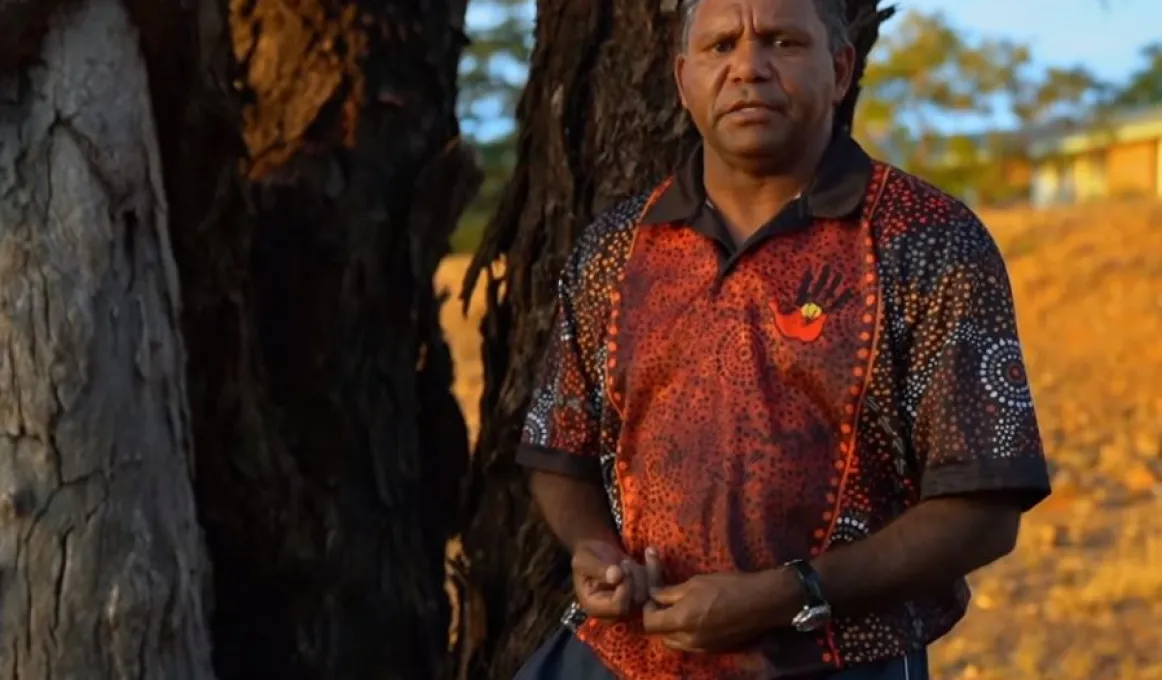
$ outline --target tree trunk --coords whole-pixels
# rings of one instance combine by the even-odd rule
[[[507,680],[558,621],[569,596],[567,559],[530,506],[524,476],[514,464],[514,454],[539,363],[549,335],[557,275],[578,234],[598,211],[617,200],[645,190],[668,173],[691,149],[697,136],[680,108],[672,80],[672,59],[679,16],[662,10],[665,0],[604,0],[582,4],[565,0],[538,0],[536,42],[528,82],[518,109],[519,164],[466,278],[465,295],[482,271],[487,271],[488,311],[482,325],[485,384],[481,407],[482,419],[466,506],[469,523],[463,536],[470,584],[483,601],[485,629],[472,662],[473,676]],[[861,65],[891,10],[879,10],[877,0],[849,0],[848,12]],[[858,91],[853,89],[839,111],[839,121],[850,124]],[[487,265],[503,257],[504,274],[496,277]]]
[[[0,678],[155,678],[200,680],[213,678],[203,604],[209,577],[189,480],[192,461],[190,418],[187,406],[177,272],[169,244],[167,211],[147,79],[136,30],[119,0],[82,0],[57,9],[49,2],[0,0],[0,34],[14,39],[0,46],[0,107],[0,447]]]
[[[8,340],[0,371],[14,391],[0,395],[9,450],[0,545],[13,566],[0,574],[4,671],[15,677],[210,677],[208,646],[197,595],[205,579],[189,487],[190,412],[197,449],[195,491],[216,578],[211,630],[215,670],[220,678],[442,678],[448,671],[444,550],[457,521],[458,485],[467,466],[467,432],[450,390],[451,361],[439,329],[432,277],[457,217],[479,180],[470,153],[460,144],[453,106],[465,0],[128,1],[150,72],[148,88],[135,33],[114,0],[68,0],[83,7],[45,37],[41,67],[11,71],[35,61],[53,0],[0,0],[0,68],[16,73],[0,84],[0,243],[4,243],[1,336]],[[165,196],[175,259],[182,278],[190,408],[186,408],[175,269],[168,253]],[[148,110],[156,111],[156,142]]]
[[[472,677],[507,679],[556,622],[567,602],[568,561],[538,518],[532,517],[524,477],[512,459],[538,365],[550,331],[558,272],[580,231],[601,208],[643,189],[669,172],[697,139],[677,104],[670,63],[678,16],[661,13],[656,0],[607,0],[585,3],[562,0],[539,0],[529,79],[518,108],[519,143],[516,169],[469,273],[469,290],[480,267],[504,257],[504,277],[487,276],[488,311],[482,324],[484,369],[481,428],[474,458],[468,512],[471,522],[463,537],[471,584],[484,598],[486,632],[472,662]]]
[[[287,680],[326,678],[442,678],[448,669],[449,606],[444,589],[445,542],[456,530],[458,485],[468,463],[466,427],[451,393],[451,360],[440,330],[432,277],[457,217],[479,181],[470,153],[459,142],[455,110],[455,77],[463,36],[464,0],[363,2],[265,0],[233,1],[224,15],[202,0],[195,59],[155,77],[155,98],[168,114],[163,143],[174,212],[175,252],[184,281],[191,403],[198,456],[196,492],[215,571],[214,662],[222,679],[271,677]],[[150,64],[169,64],[164,42]]]

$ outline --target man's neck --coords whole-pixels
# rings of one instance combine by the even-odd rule
[[[830,135],[820,135],[817,140],[806,148],[795,163],[776,169],[768,170],[757,167],[747,167],[730,163],[708,148],[703,155],[703,183],[708,197],[726,221],[728,229],[737,243],[742,243],[762,227],[810,185],[830,140]]]

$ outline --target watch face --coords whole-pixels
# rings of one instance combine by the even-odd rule
[[[825,604],[821,605],[805,607],[793,618],[792,623],[796,630],[800,632],[808,632],[816,630],[826,625],[830,618],[830,607]]]

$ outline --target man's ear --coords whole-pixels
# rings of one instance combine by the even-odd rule
[[[836,87],[832,105],[838,106],[842,101],[853,84],[856,56],[855,47],[847,45],[833,55],[833,64]]]
[[[684,109],[688,109],[687,103],[684,91],[683,76],[684,69],[687,65],[687,61],[686,56],[683,52],[679,52],[674,59],[674,66],[673,70],[675,82],[679,97],[680,103]]]

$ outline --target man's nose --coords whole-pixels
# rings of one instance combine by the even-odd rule
[[[733,54],[732,75],[735,80],[747,82],[770,80],[773,68],[770,51],[770,47],[755,39],[741,40]]]

